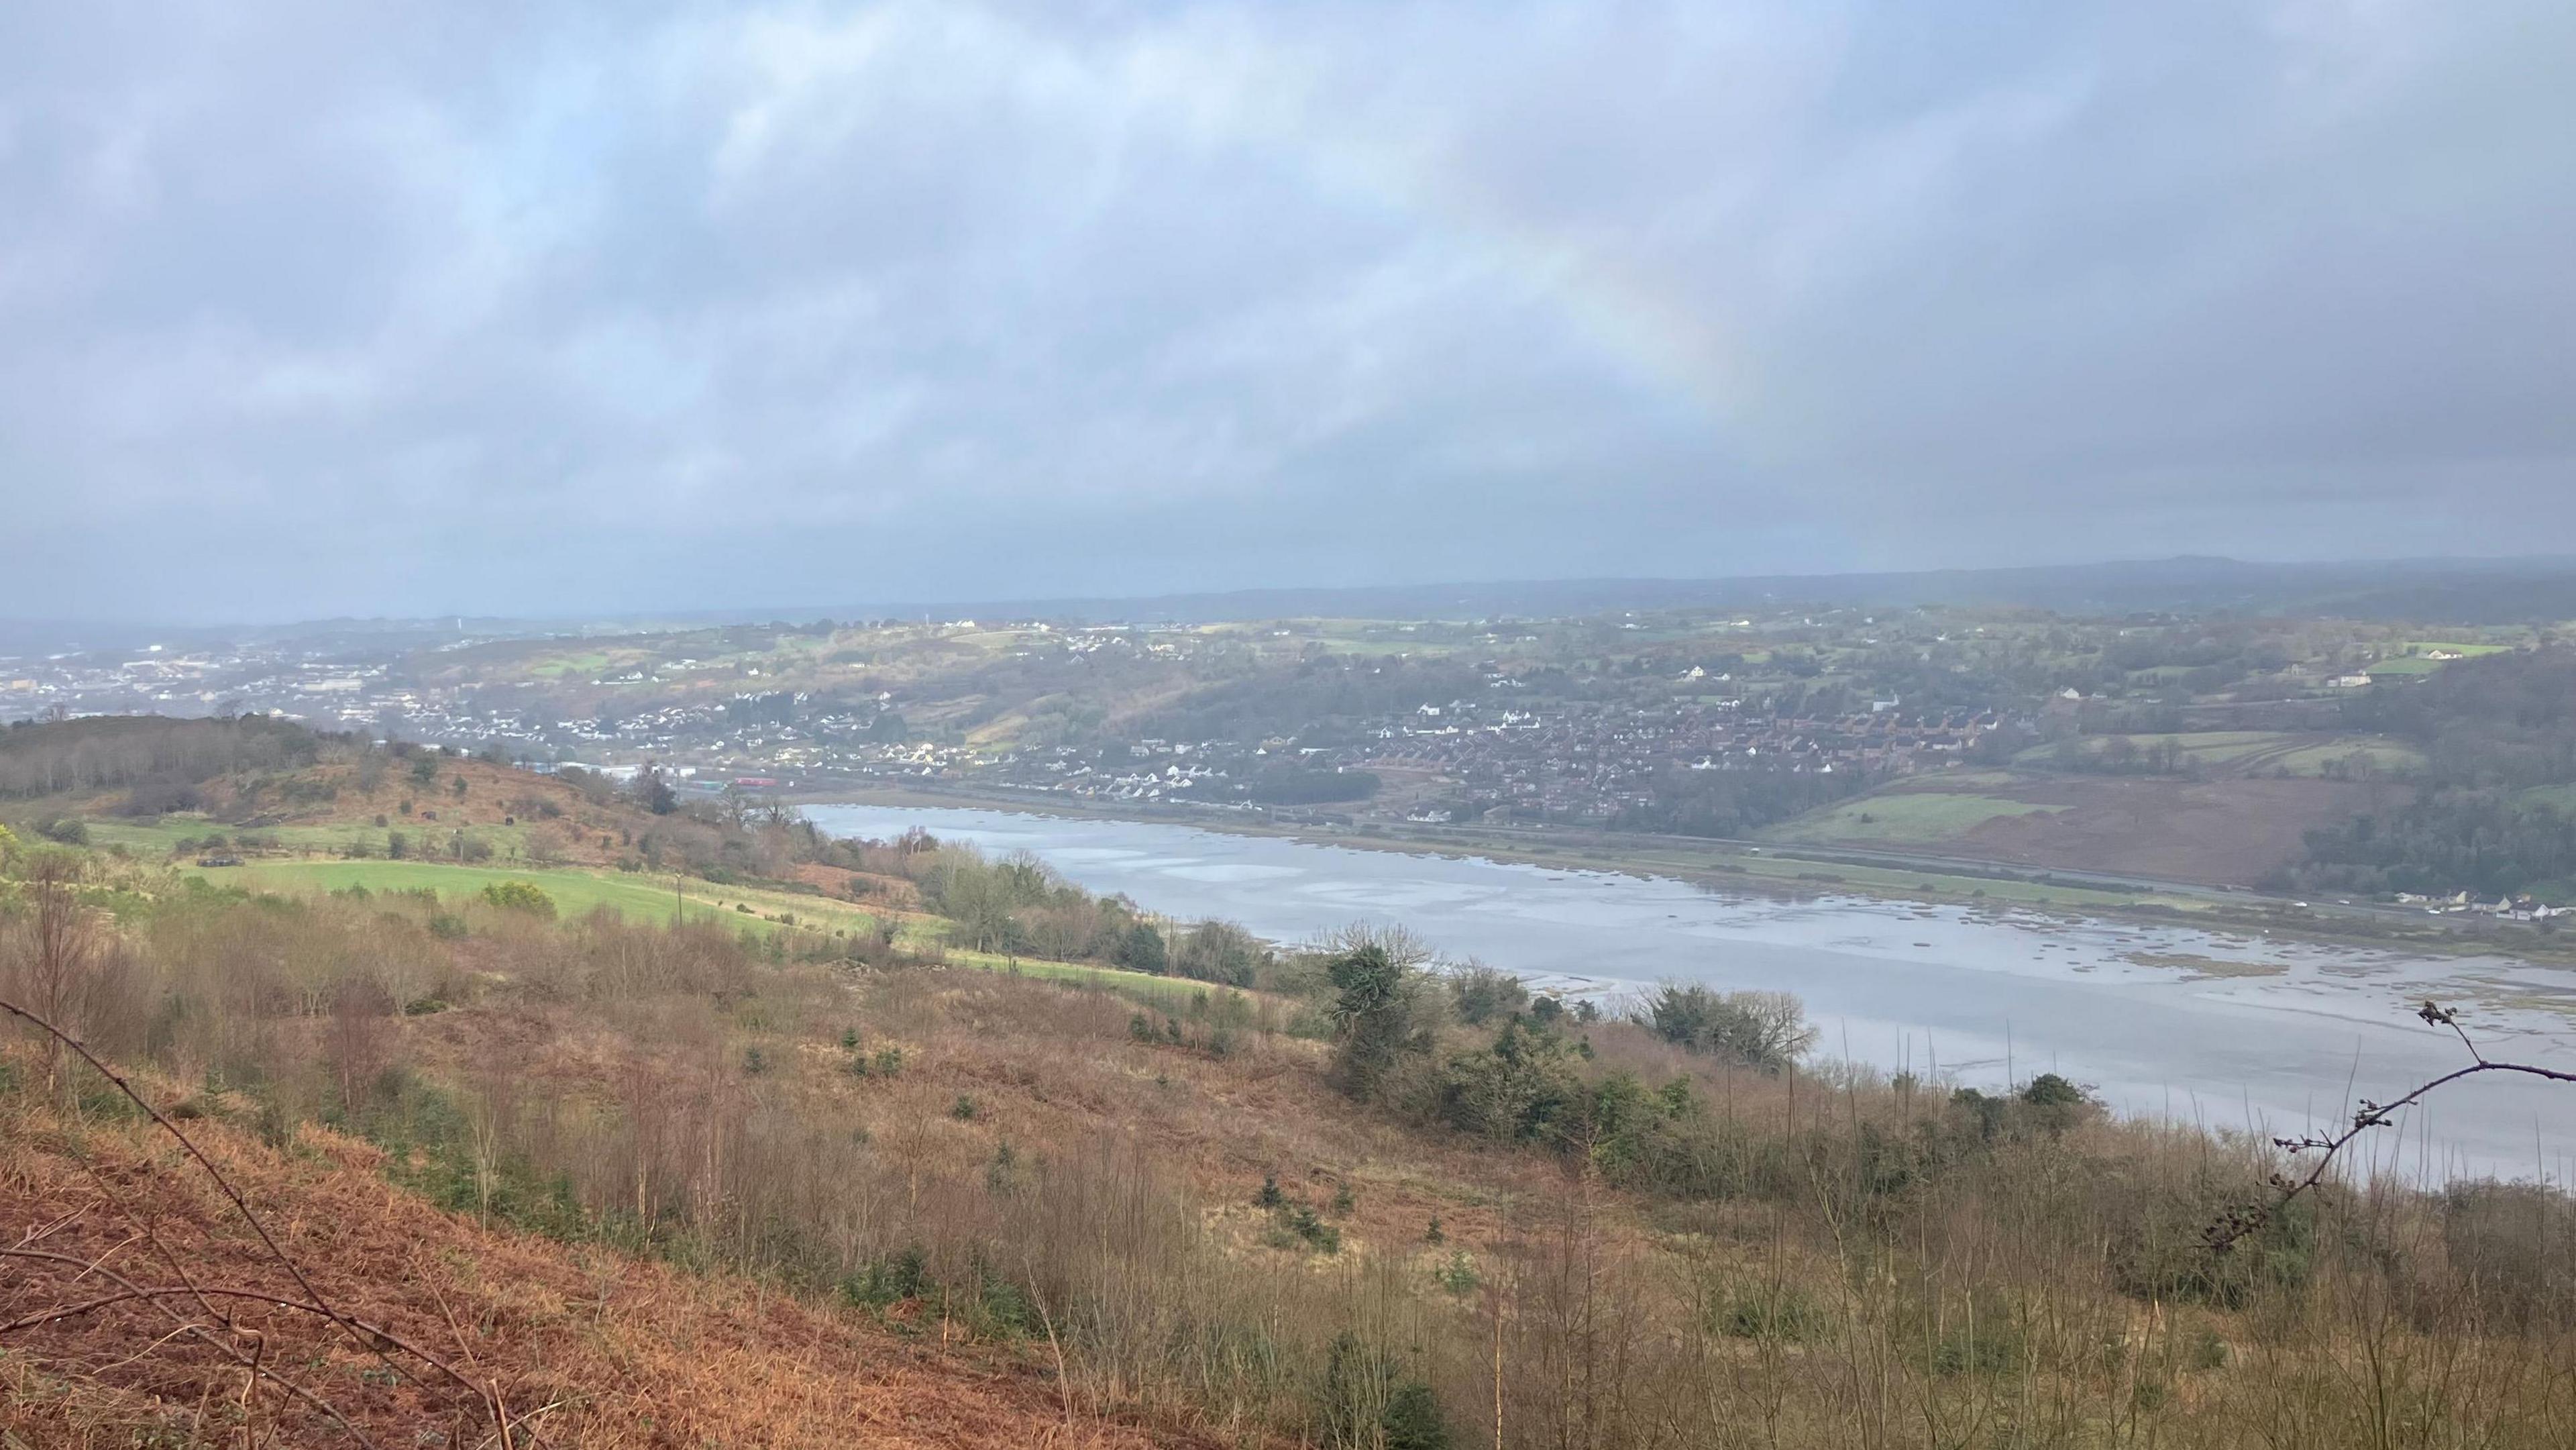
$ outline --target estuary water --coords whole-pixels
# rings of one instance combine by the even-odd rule
[[[1266,938],[1293,944],[1354,923],[1407,926],[1452,960],[1472,958],[1566,993],[1615,999],[1669,980],[1794,992],[1804,1001],[1825,1055],[1989,1088],[2051,1070],[2092,1086],[2118,1110],[2264,1134],[2299,1134],[2347,1119],[2355,1097],[2389,1098],[2468,1061],[2458,1039],[2409,1015],[2427,996],[2462,1008],[2487,1055],[2576,1068],[2576,970],[2495,957],[2428,957],[2249,934],[1845,896],[1799,899],[1712,890],[1678,880],[1346,847],[1180,826],[973,809],[821,805],[805,813],[831,835],[889,838],[915,826],[995,852],[1028,851],[1080,885],[1180,919],[1227,918]],[[2563,1182],[2576,1150],[2576,1089],[2487,1077],[2456,1085],[2369,1141],[2376,1162],[2422,1179],[2488,1174]]]

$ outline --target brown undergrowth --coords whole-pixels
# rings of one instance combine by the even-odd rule
[[[625,1254],[479,1227],[387,1182],[379,1148],[308,1123],[282,1151],[232,1128],[199,1120],[191,1130],[337,1308],[485,1377],[510,1411],[518,1443],[593,1446],[1123,1446],[1201,1443],[1180,1427],[1066,1418],[1061,1396],[1024,1354],[896,1333],[732,1275],[693,1273]],[[148,1123],[79,1120],[24,1102],[0,1118],[0,1207],[16,1247],[58,1254],[62,1261],[13,1261],[0,1276],[0,1320],[98,1298],[111,1272],[133,1280],[301,1297],[203,1178]],[[131,1301],[9,1335],[0,1358],[0,1425],[32,1446],[345,1443],[339,1428],[213,1350],[172,1336],[171,1316]],[[218,1310],[232,1337],[324,1399],[380,1445],[497,1443],[487,1418],[442,1385],[406,1383],[312,1317],[247,1301]]]
[[[1370,1103],[1342,1094],[1310,1000],[1177,982],[1093,981],[853,960],[822,940],[538,919],[489,906],[388,897],[281,902],[211,894],[126,903],[82,1007],[84,1037],[153,1078],[343,1311],[475,1366],[550,1443],[1019,1445],[1292,1441],[1376,1450],[1452,1447],[2554,1447],[2576,1442],[2576,1213],[2549,1189],[2336,1180],[2221,1256],[2203,1232],[2275,1165],[2261,1145],[2108,1118],[2072,1097],[1972,1095],[1849,1071],[1733,1071],[1624,1022],[1490,1028],[1438,1020]],[[53,1089],[21,1047],[0,1097],[0,1232],[161,1283],[156,1236],[199,1282],[287,1287],[164,1144],[72,1071]],[[330,1433],[243,1373],[141,1303],[0,1337],[10,1410],[31,1444],[242,1443],[245,1412],[313,1444]],[[277,1363],[372,1428],[448,1431],[462,1412],[393,1378],[362,1350],[281,1315],[249,1318],[292,1352]],[[7,1319],[81,1296],[74,1263],[0,1276]],[[1516,1132],[1546,1095],[1581,1089],[1544,1132]]]

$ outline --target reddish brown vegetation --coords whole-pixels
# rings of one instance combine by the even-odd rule
[[[657,1264],[473,1227],[385,1183],[373,1147],[309,1125],[282,1154],[233,1130],[199,1120],[190,1128],[336,1308],[489,1378],[519,1428],[519,1443],[565,1446],[1122,1446],[1203,1444],[1181,1428],[1066,1420],[1060,1393],[1023,1355],[901,1336],[726,1276],[693,1277]],[[14,1245],[74,1262],[12,1260],[0,1273],[0,1323],[114,1293],[89,1263],[142,1283],[254,1289],[294,1301],[303,1297],[203,1178],[148,1126],[84,1127],[37,1108],[6,1121],[0,1211]],[[173,1332],[171,1312],[132,1300],[9,1334],[0,1350],[0,1426],[39,1446],[127,1445],[156,1427],[215,1444],[348,1444],[321,1412],[251,1378],[237,1362]],[[183,1298],[170,1311],[225,1324],[231,1339],[310,1388],[381,1446],[491,1439],[488,1413],[431,1376],[407,1385],[314,1316],[235,1300],[209,1309]]]

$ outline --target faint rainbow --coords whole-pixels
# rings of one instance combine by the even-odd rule
[[[1185,54],[1178,65],[1096,67],[1053,41],[1030,37],[1053,58],[1082,68],[1104,89],[1163,102],[1185,130],[1251,147],[1278,159],[1327,202],[1370,206],[1460,243],[1515,287],[1546,302],[1571,333],[1645,389],[1662,394],[1708,424],[1729,423],[1746,402],[1748,375],[1736,351],[1667,278],[1614,251],[1508,210],[1435,160],[1346,132],[1317,131],[1307,120],[1320,106],[1301,104],[1278,83],[1283,73],[1275,63],[1213,74]]]

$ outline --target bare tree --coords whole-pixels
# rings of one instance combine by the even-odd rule
[[[372,1085],[391,1062],[393,1001],[391,994],[370,974],[354,973],[343,978],[334,989],[327,1047],[340,1086],[344,1110],[354,1122]]]
[[[80,900],[80,888],[89,873],[85,858],[70,852],[46,851],[28,857],[22,881],[23,915],[10,927],[0,959],[11,994],[39,1016],[77,1032],[85,1030],[97,986],[97,969],[105,938],[96,913]],[[53,1036],[43,1038],[47,1090],[59,1088],[63,1047]]]

